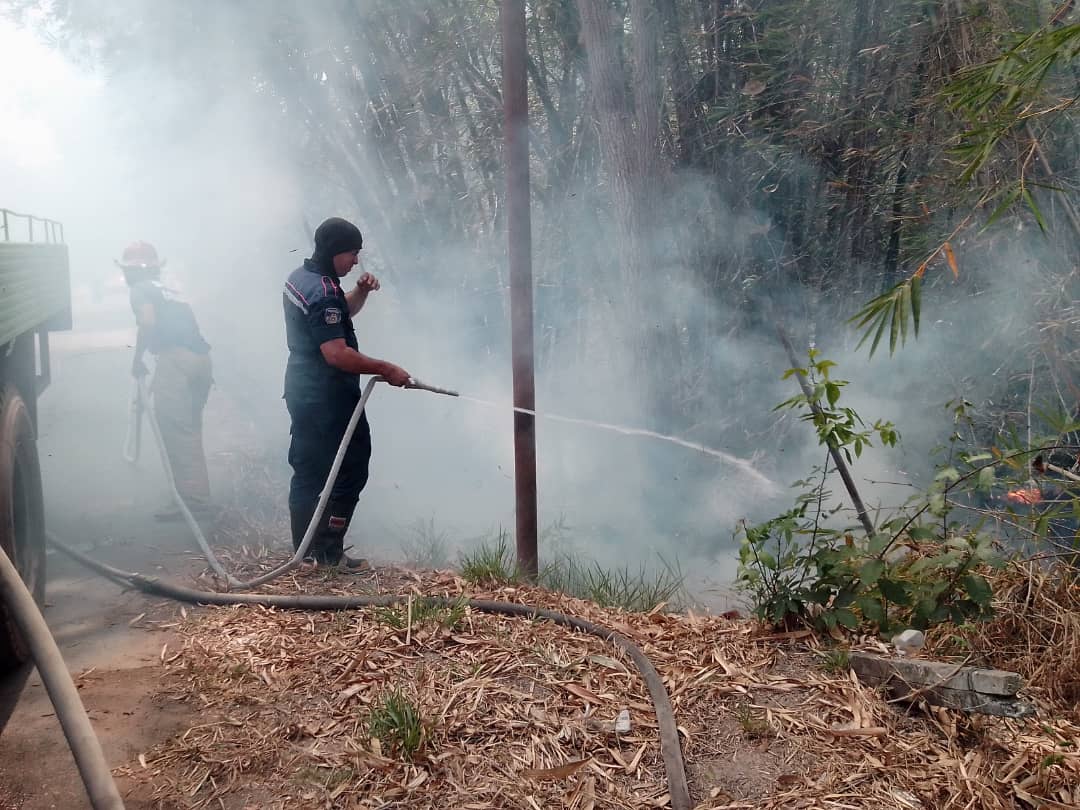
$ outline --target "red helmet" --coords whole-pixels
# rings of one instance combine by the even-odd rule
[[[127,246],[123,252],[122,258],[116,263],[123,268],[154,269],[160,268],[164,265],[164,261],[159,259],[157,252],[153,245],[147,242],[137,241]]]

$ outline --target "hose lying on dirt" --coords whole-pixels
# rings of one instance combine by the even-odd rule
[[[478,611],[534,619],[540,618],[593,635],[613,644],[627,653],[635,664],[647,686],[656,711],[661,747],[673,810],[690,810],[691,804],[678,730],[670,700],[660,675],[652,663],[635,643],[621,634],[580,618],[523,604],[482,600],[465,600],[464,604]],[[347,610],[368,607],[388,607],[404,602],[409,597],[396,595],[376,596],[291,595],[240,594],[199,591],[167,583],[157,578],[120,570],[97,561],[49,536],[49,542],[58,550],[99,574],[121,585],[133,587],[150,594],[192,604],[223,606],[238,605],[252,605],[291,610]],[[444,598],[430,598],[431,603],[446,607],[457,605],[461,601]]]
[[[42,615],[14,565],[4,551],[0,548],[0,596],[24,641],[36,666],[67,740],[92,806],[96,810],[124,810],[124,806],[99,743],[66,665]]]

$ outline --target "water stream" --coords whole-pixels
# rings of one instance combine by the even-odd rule
[[[462,400],[492,408],[508,408],[514,411],[534,416],[538,418],[590,427],[618,433],[624,435],[646,437],[667,442],[715,457],[738,469],[770,493],[776,493],[779,489],[778,485],[758,470],[751,461],[699,443],[654,431],[592,420],[564,416],[515,407],[507,403],[501,403],[463,395],[459,395]]]

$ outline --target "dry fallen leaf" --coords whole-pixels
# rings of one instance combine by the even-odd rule
[[[587,689],[575,684],[563,684],[562,688],[566,691],[576,696],[589,703],[597,705],[603,703],[602,699]]]
[[[423,783],[427,781],[429,775],[427,770],[422,769],[415,778],[410,781],[405,787],[409,790],[414,790],[420,787]]]
[[[564,764],[565,765],[546,769],[527,769],[520,772],[523,778],[535,780],[558,779],[563,779],[574,774],[591,760],[584,759]]]
[[[741,94],[753,97],[762,93],[766,88],[766,83],[757,79],[751,79],[745,84],[741,90]]]
[[[594,654],[587,657],[587,660],[590,662],[614,671],[623,672],[628,671],[625,665],[609,656]]]
[[[888,733],[888,729],[881,727],[870,727],[866,728],[850,727],[829,728],[828,733],[837,737],[877,737],[884,736]]]

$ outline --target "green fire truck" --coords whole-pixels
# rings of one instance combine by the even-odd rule
[[[43,601],[45,582],[45,525],[42,483],[37,447],[37,398],[50,382],[49,332],[71,329],[71,296],[68,252],[61,222],[0,208],[0,543],[40,605]],[[21,668],[28,656],[4,606],[0,604],[0,677]]]

